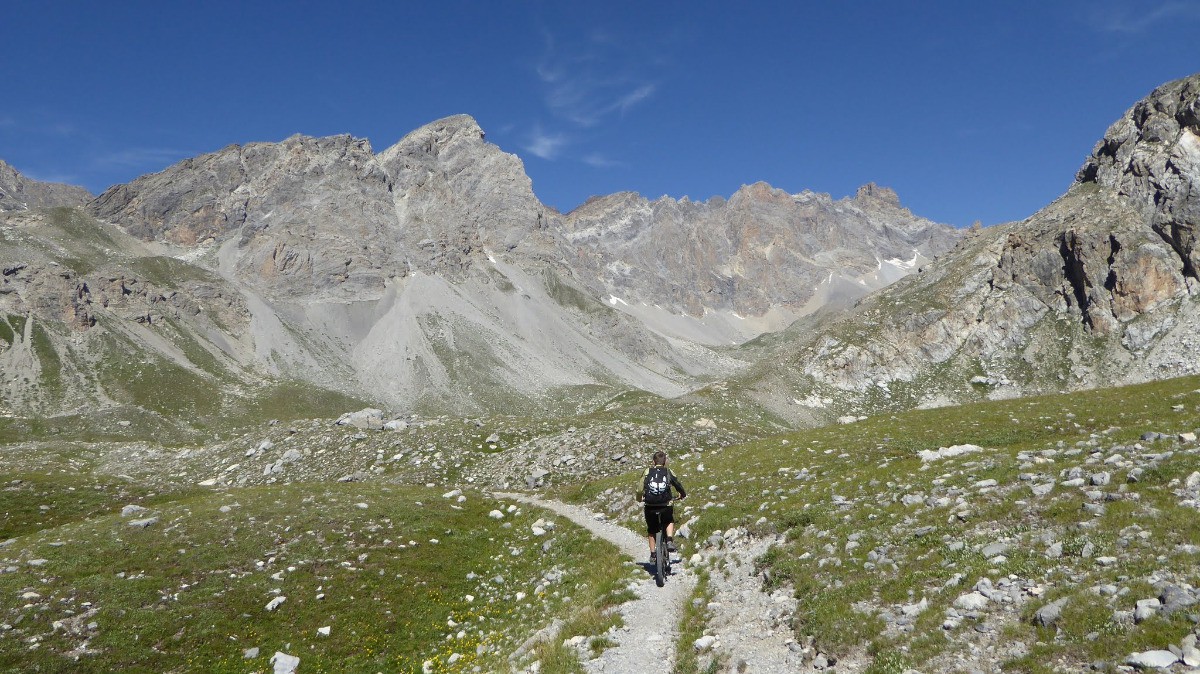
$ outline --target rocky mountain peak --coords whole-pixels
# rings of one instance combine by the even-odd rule
[[[1197,280],[1200,267],[1200,253],[1196,249],[1195,229],[1200,220],[1200,148],[1200,73],[1160,86],[1132,107],[1110,127],[1077,174],[1077,184],[1095,184],[1112,190],[1131,201],[1147,220],[1150,227],[1171,245],[1183,260],[1185,275]]]
[[[81,206],[89,201],[93,196],[84,188],[60,183],[45,182],[29,179],[3,160],[0,160],[0,212],[63,206],[73,207]]]
[[[896,206],[900,206],[900,201],[896,192],[892,188],[879,186],[873,182],[869,182],[858,189],[855,196],[855,200],[860,202],[871,201],[881,202]]]
[[[727,203],[732,207],[736,207],[759,203],[786,204],[792,202],[792,195],[781,189],[776,188],[764,181],[759,181],[749,185],[744,185],[731,196]]]

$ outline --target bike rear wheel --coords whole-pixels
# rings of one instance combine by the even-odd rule
[[[657,586],[662,587],[665,583],[668,565],[669,552],[666,548],[666,542],[664,533],[660,530],[655,536],[656,563],[655,568],[655,579]]]

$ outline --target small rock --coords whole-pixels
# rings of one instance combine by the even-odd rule
[[[1157,598],[1152,598],[1137,601],[1134,616],[1135,622],[1139,623],[1157,614],[1161,606],[1161,601]]]
[[[1069,598],[1065,597],[1045,605],[1036,611],[1034,622],[1047,628],[1053,626],[1061,616],[1063,608],[1067,603]]]
[[[318,634],[322,636],[329,636],[331,633],[331,626],[324,626],[317,629]]]
[[[134,504],[123,506],[121,513],[121,517],[129,517],[141,514],[147,512],[146,508],[142,506]]]
[[[265,606],[265,610],[270,611],[274,611],[287,600],[286,596],[279,596],[274,598]]]
[[[299,666],[300,660],[298,657],[279,652],[275,652],[270,661],[273,666],[273,674],[294,674]]]
[[[700,638],[695,640],[692,645],[697,652],[704,652],[712,648],[716,641],[716,637],[709,635],[705,635]]]
[[[1051,492],[1055,485],[1052,483],[1035,484],[1031,486],[1031,490],[1035,496],[1040,497],[1045,496]]]
[[[988,604],[988,599],[984,595],[976,591],[959,596],[954,602],[953,606],[959,609],[969,611],[974,611],[982,609]]]
[[[159,521],[159,518],[156,516],[142,519],[133,520],[128,523],[129,526],[137,528],[146,528],[155,524]]]
[[[260,651],[259,647],[251,647],[243,651],[243,659],[249,659],[258,658]]]

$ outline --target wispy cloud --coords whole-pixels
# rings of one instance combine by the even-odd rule
[[[593,167],[602,169],[617,168],[625,166],[624,162],[609,158],[600,153],[592,153],[585,155],[582,159],[583,163]]]
[[[70,184],[71,185],[78,184],[79,180],[77,176],[73,174],[59,173],[43,173],[39,171],[22,171],[22,175],[27,178],[41,182]]]
[[[1200,4],[1192,2],[1171,1],[1147,8],[1147,4],[1138,2],[1130,5],[1109,5],[1093,8],[1088,20],[1095,29],[1103,32],[1125,34],[1137,34],[1142,33],[1165,21],[1176,20],[1200,20]]]
[[[122,169],[161,169],[190,155],[188,152],[172,148],[150,148],[132,148],[95,156],[91,161],[92,168],[101,170]]]
[[[533,66],[533,72],[542,88],[542,99],[548,118],[531,130],[526,150],[543,159],[560,158],[568,145],[585,147],[589,136],[594,137],[596,129],[620,120],[657,93],[664,59],[653,52],[655,41],[633,39],[619,31],[593,28],[589,33],[569,39],[563,39],[548,30],[543,30],[543,55]],[[621,164],[601,154],[592,153],[575,159],[596,167],[613,167]]]
[[[557,158],[563,149],[568,143],[567,135],[560,133],[546,133],[539,125],[535,125],[524,148],[533,155],[546,160],[553,160]]]

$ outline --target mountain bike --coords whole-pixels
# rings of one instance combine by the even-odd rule
[[[654,535],[654,584],[661,586],[666,584],[667,576],[671,576],[671,550],[667,548],[667,530],[666,525],[662,523],[662,515],[665,511],[660,508],[654,511],[654,517],[659,520],[658,531]],[[675,499],[679,502],[684,499]]]
[[[664,587],[666,581],[666,577],[671,574],[670,552],[668,548],[666,531],[666,527],[662,521],[663,509],[659,509],[655,513],[658,523],[658,530],[655,535],[655,568],[654,572],[656,585],[659,587]]]

